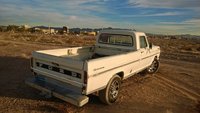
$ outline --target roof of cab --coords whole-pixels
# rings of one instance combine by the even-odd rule
[[[132,33],[137,34],[139,33],[140,34],[145,32],[139,32],[134,30],[128,29],[104,29],[106,30],[101,30],[100,33],[104,33],[117,34],[134,34]]]

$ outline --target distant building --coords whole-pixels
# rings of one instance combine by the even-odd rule
[[[94,36],[96,36],[96,32],[92,32],[94,31],[90,32],[87,32],[87,35]]]
[[[67,26],[63,26],[63,31],[62,29],[63,34],[68,34],[69,32],[69,27]]]
[[[7,26],[0,26],[0,31],[2,32],[7,31]]]
[[[164,39],[169,40],[171,38],[169,37],[164,37]]]
[[[31,28],[31,26],[27,25],[23,25],[24,29],[26,30]]]
[[[35,27],[33,28],[35,32],[41,32],[45,34],[55,34],[56,32],[56,30],[50,27],[40,26]]]
[[[79,28],[71,28],[70,30],[69,28],[69,32],[72,34],[76,34],[74,35],[79,34],[81,33],[81,29]]]

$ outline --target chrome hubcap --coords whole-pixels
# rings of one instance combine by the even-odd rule
[[[119,81],[115,81],[111,84],[110,89],[110,97],[113,99],[117,98],[119,91],[120,84]]]
[[[149,72],[153,72],[157,70],[158,66],[158,62],[157,61],[153,61],[153,62],[149,68],[148,70]]]

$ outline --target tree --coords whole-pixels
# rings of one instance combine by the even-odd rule
[[[15,25],[10,25],[7,27],[7,31],[18,31],[16,30],[20,27]]]

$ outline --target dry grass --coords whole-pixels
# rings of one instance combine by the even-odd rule
[[[60,45],[65,45],[76,46],[91,45],[95,43],[95,37],[93,36],[87,36],[81,35],[83,36],[69,35],[55,35],[39,34],[22,33],[0,33],[0,39],[13,41],[26,42],[31,42],[46,43],[44,44],[48,43]]]

